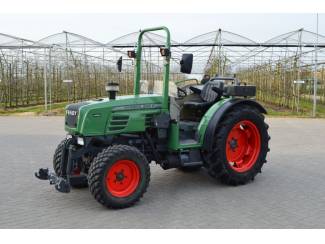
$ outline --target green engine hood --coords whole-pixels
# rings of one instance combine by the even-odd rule
[[[92,100],[68,105],[66,108],[65,123],[65,129],[68,133],[76,135],[91,136],[108,135],[124,133],[128,133],[144,131],[149,122],[149,119],[155,114],[161,113],[162,96],[156,95],[139,95],[137,96],[119,96],[114,100],[110,100],[107,98]]]

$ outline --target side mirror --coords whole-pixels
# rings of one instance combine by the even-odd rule
[[[116,62],[118,72],[121,72],[122,70],[122,56],[118,59],[117,64]]]
[[[193,54],[184,54],[183,53],[182,58],[180,62],[181,67],[180,71],[183,73],[190,74],[192,69],[193,59]]]

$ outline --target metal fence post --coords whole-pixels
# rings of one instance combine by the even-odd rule
[[[318,46],[317,48],[318,42],[318,12],[317,14],[316,29],[317,29],[316,33],[317,33],[316,37],[315,50],[315,60],[314,75],[314,79],[313,102],[313,112],[312,116],[315,117],[316,117],[316,113],[317,99],[317,61],[317,56]]]

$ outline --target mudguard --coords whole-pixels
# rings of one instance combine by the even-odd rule
[[[203,150],[210,152],[211,151],[213,146],[214,136],[210,136],[215,134],[217,128],[219,123],[223,117],[229,110],[235,106],[242,105],[248,105],[256,108],[262,113],[267,114],[267,112],[264,107],[254,100],[237,98],[227,100],[225,103],[223,103],[221,107],[215,111],[210,120],[205,131],[203,143]]]

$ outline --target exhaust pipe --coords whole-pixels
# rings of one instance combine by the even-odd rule
[[[110,100],[114,100],[116,99],[116,95],[119,90],[119,84],[111,81],[109,81],[105,87],[105,89],[108,94],[108,96]]]

